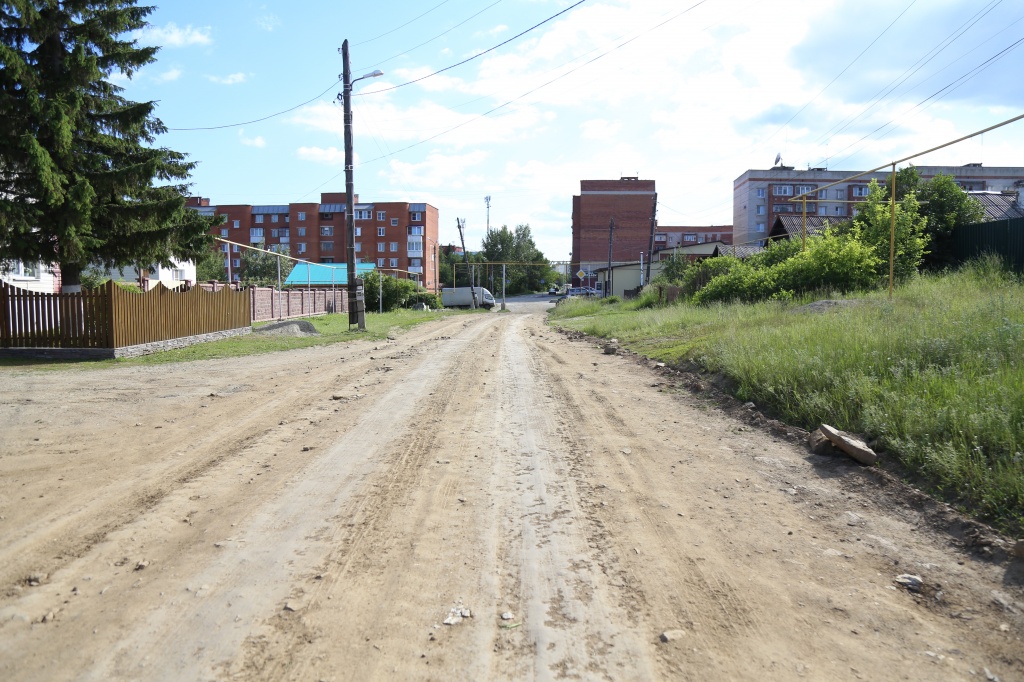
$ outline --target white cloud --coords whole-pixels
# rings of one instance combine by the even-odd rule
[[[477,32],[476,35],[478,37],[489,37],[493,38],[507,31],[509,26],[501,24],[490,29],[482,31]]]
[[[135,38],[146,44],[168,47],[183,47],[191,45],[212,45],[211,27],[194,28],[190,25],[180,29],[173,21],[162,27],[150,26],[134,33]]]
[[[326,165],[335,166],[344,166],[344,151],[333,146],[327,148],[315,147],[304,147],[298,147],[297,154],[300,159]]]
[[[620,121],[612,122],[605,119],[591,119],[580,124],[580,131],[581,135],[584,139],[599,140],[605,140],[613,138],[621,131],[622,127]]]
[[[442,187],[454,189],[461,189],[467,186],[466,181],[467,169],[481,164],[488,157],[485,151],[476,151],[459,155],[447,155],[439,153],[432,153],[421,163],[409,163],[398,160],[391,160],[388,165],[388,171],[384,172],[391,186],[405,187],[414,186],[426,188],[435,188]]]
[[[244,129],[239,129],[239,138],[241,143],[246,146],[261,148],[265,147],[266,143],[264,138],[260,136],[249,138],[244,135]]]
[[[129,76],[123,72],[118,71],[110,74],[106,79],[108,82],[113,83],[117,85],[124,85],[130,82]]]
[[[182,75],[183,73],[180,69],[172,68],[158,75],[155,79],[159,82],[170,82],[178,80]]]
[[[231,85],[246,82],[247,78],[246,74],[239,72],[238,72],[221,77],[210,75],[205,76],[212,82],[227,85]]]
[[[257,25],[262,29],[271,33],[276,28],[281,25],[281,21],[276,15],[268,14],[256,18],[255,20]]]

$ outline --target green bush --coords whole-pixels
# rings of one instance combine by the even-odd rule
[[[620,297],[613,295],[605,297],[600,299],[600,303],[606,305],[618,303],[620,302]]]
[[[681,293],[687,297],[692,296],[711,281],[714,277],[726,274],[734,268],[742,265],[742,260],[732,256],[720,256],[713,258],[709,258],[701,261],[694,266],[687,269],[684,274],[681,286]]]
[[[423,303],[433,310],[443,308],[440,295],[429,292],[421,291],[412,294],[406,302],[406,307],[411,307],[419,303]]]

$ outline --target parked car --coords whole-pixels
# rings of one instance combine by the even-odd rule
[[[588,287],[571,287],[568,291],[567,296],[582,296],[587,297],[596,295],[595,289]]]
[[[548,290],[548,294],[551,295],[556,295],[560,292],[557,286],[550,286]]]

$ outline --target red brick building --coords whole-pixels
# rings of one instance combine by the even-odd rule
[[[615,223],[612,250],[612,262],[634,262],[639,260],[641,252],[646,254],[650,249],[652,222],[655,216],[656,194],[654,180],[639,180],[635,177],[623,177],[618,180],[581,180],[581,194],[573,197],[571,266],[573,286],[594,286],[597,278],[592,275],[599,267],[607,267],[609,258],[609,223],[613,218]],[[588,274],[582,278],[576,275],[580,270]]]
[[[290,256],[317,263],[345,263],[347,245],[345,217],[345,193],[322,193],[320,203],[294,203],[283,205],[210,205],[209,198],[191,197],[187,205],[207,215],[223,215],[226,222],[213,229],[213,234],[231,243],[218,243],[225,256],[225,267],[230,269],[233,280],[239,278],[242,244],[277,251],[287,247]],[[426,203],[391,202],[360,203],[357,195],[354,204],[356,262],[375,264],[379,270],[420,281],[429,291],[437,291],[438,209]]]

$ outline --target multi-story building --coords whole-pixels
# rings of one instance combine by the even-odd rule
[[[655,235],[655,253],[667,249],[689,246],[711,242],[719,242],[726,244],[732,244],[732,225],[713,226],[659,226]]]
[[[225,265],[237,280],[241,265],[242,246],[253,246],[273,251],[288,250],[290,256],[317,263],[345,263],[347,244],[345,193],[322,193],[320,203],[293,203],[281,205],[210,205],[209,198],[191,197],[188,205],[205,214],[224,216],[225,222],[213,229],[214,235],[228,241],[219,245],[225,256]],[[437,291],[438,209],[426,203],[391,202],[360,203],[357,195],[354,204],[356,262],[373,264],[380,270],[420,281],[428,290]]]
[[[806,192],[815,192],[807,199],[807,214],[841,220],[856,214],[856,204],[866,198],[870,181],[875,178],[880,184],[887,182],[890,173],[878,172],[862,176],[847,182],[841,182],[859,171],[830,171],[823,168],[800,170],[787,166],[778,166],[767,170],[748,170],[734,181],[733,240],[734,245],[758,245],[764,243],[777,216],[802,212],[802,203],[789,200]],[[998,167],[984,168],[981,164],[973,163],[962,166],[916,166],[920,179],[928,180],[940,174],[952,176],[963,189],[970,191],[1017,191],[1024,183],[1024,167]],[[836,182],[841,183],[833,187],[821,188]]]
[[[573,197],[571,267],[574,286],[594,286],[596,282],[596,270],[601,266],[607,267],[609,259],[609,224],[614,218],[614,230],[611,261],[616,262],[638,261],[641,253],[649,251],[656,199],[655,180],[641,180],[636,177],[623,177],[618,180],[581,180],[581,194]],[[582,271],[587,274],[581,278],[576,274]]]

